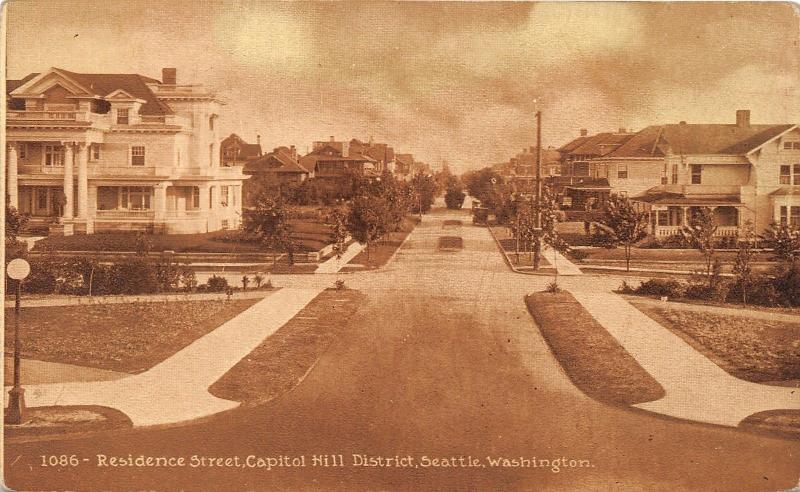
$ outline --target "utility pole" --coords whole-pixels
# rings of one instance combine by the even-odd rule
[[[542,155],[541,148],[541,111],[537,110],[535,114],[537,124],[536,139],[536,171],[535,184],[536,188],[535,201],[535,216],[536,238],[534,245],[534,269],[538,270],[540,261],[541,243],[541,229],[542,225],[541,218],[541,198],[542,192],[541,169],[541,159]]]

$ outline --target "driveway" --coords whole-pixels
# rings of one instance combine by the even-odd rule
[[[201,422],[172,428],[132,430],[59,440],[6,444],[7,484],[16,489],[81,489],[341,490],[782,490],[796,485],[800,476],[800,443],[727,428],[663,418],[643,411],[606,406],[586,397],[571,384],[553,358],[524,306],[523,295],[543,288],[550,278],[510,273],[486,228],[473,227],[466,212],[439,211],[424,218],[394,260],[381,271],[345,276],[348,286],[360,289],[369,297],[356,319],[355,328],[338,339],[301,385],[281,398],[260,407],[231,410]],[[307,456],[306,467],[246,468],[99,468],[93,465],[98,453],[111,455],[247,457]],[[486,456],[548,460],[548,465],[522,468],[446,467],[423,468],[310,466],[312,455],[342,454],[347,465],[354,455],[432,457],[477,457],[486,465]],[[73,468],[40,468],[42,455],[75,454],[90,461]],[[620,279],[584,277],[562,280],[604,291],[617,286]],[[437,252],[437,238],[443,235],[464,237],[464,250],[457,252]],[[312,280],[289,276],[279,279],[286,286],[299,286]],[[443,219],[463,219],[461,228],[441,228]]]

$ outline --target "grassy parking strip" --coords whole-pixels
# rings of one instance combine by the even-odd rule
[[[368,255],[366,249],[354,257],[342,270],[346,272],[378,268],[384,266],[399,248],[409,234],[419,222],[418,217],[405,217],[399,231],[388,233],[386,237],[370,246],[371,250]]]
[[[286,324],[273,334],[209,388],[209,392],[217,397],[253,405],[266,402],[289,391],[299,383],[342,331],[351,329],[351,319],[365,298],[359,291],[329,289],[322,292]]]
[[[66,363],[130,373],[139,373],[159,363],[256,303],[261,299],[181,301],[22,308],[20,317],[21,325],[22,357],[39,360]],[[14,309],[5,309],[5,346],[7,354],[13,350]]]
[[[800,387],[800,324],[745,316],[734,316],[688,310],[683,310],[678,306],[657,306],[653,304],[633,301],[633,305],[663,326],[671,330],[730,374],[744,380],[760,383],[789,384]]]
[[[638,364],[635,360],[581,305],[569,292],[551,293],[537,292],[526,297],[526,304],[547,343],[573,383],[590,397],[606,403],[628,405],[656,400],[663,397],[665,393],[660,384]]]

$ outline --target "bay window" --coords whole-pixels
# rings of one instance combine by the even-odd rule
[[[44,145],[44,165],[54,167],[63,167],[65,158],[65,149],[63,145]]]

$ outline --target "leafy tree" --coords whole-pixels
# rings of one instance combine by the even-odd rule
[[[465,200],[466,196],[462,189],[455,187],[449,187],[446,192],[444,197],[445,203],[448,209],[456,210],[462,208],[463,204]]]
[[[569,246],[565,240],[558,234],[557,225],[561,218],[561,213],[559,209],[557,196],[550,187],[545,186],[542,191],[539,207],[539,211],[541,218],[540,229],[537,233],[537,235],[534,245],[534,268],[538,270],[540,258],[541,247],[542,243],[561,253],[565,253],[569,250]]]
[[[7,206],[5,213],[5,237],[7,241],[15,242],[17,238],[28,221],[30,216],[20,213],[16,207]]]
[[[647,223],[648,217],[646,213],[637,211],[633,204],[628,198],[617,195],[611,195],[604,205],[602,213],[599,221],[608,245],[612,247],[623,246],[626,260],[626,270],[630,270],[631,249],[634,244],[647,236]]]
[[[715,246],[716,239],[715,235],[718,228],[714,215],[713,210],[707,207],[703,207],[696,210],[690,217],[687,225],[683,227],[682,233],[687,242],[697,249],[703,254],[706,267],[706,272],[705,272],[709,287],[713,287],[714,279],[713,270],[716,251]]]
[[[367,260],[371,260],[371,245],[386,233],[388,224],[387,219],[389,208],[385,199],[381,196],[367,195],[354,198],[350,206],[347,221],[347,228],[351,236],[361,244],[366,244]]]
[[[753,246],[754,236],[751,225],[749,222],[744,225],[742,236],[739,238],[737,255],[734,262],[733,268],[733,272],[736,277],[741,290],[743,304],[747,306],[747,298],[748,288],[752,281],[752,260],[754,255]]]
[[[415,193],[415,202],[412,207],[413,211],[420,214],[429,211],[435,199],[436,193],[436,183],[433,177],[420,171],[413,175],[409,183],[411,188]]]
[[[784,223],[778,224],[773,222],[760,238],[772,249],[776,257],[782,261],[792,262],[800,256],[800,228],[796,225]]]
[[[327,222],[331,227],[331,238],[334,253],[339,260],[342,256],[345,250],[345,246],[348,235],[347,220],[347,216],[339,209],[334,209],[328,216]]]
[[[291,256],[293,245],[291,238],[291,227],[288,221],[287,211],[282,200],[276,199],[267,192],[263,192],[257,197],[253,210],[245,216],[243,228],[248,232],[258,237],[264,246],[276,253],[283,250],[288,250]],[[273,267],[277,260],[277,254],[273,254]]]
[[[503,177],[490,167],[486,167],[480,170],[467,172],[462,176],[462,180],[466,187],[469,195],[481,201],[483,205],[488,207],[487,201],[495,186],[503,184]]]
[[[519,262],[520,245],[524,251],[529,251],[533,255],[533,244],[537,237],[536,222],[535,213],[530,203],[517,208],[514,220],[510,221],[510,227],[512,235],[516,241],[516,252],[517,262]]]

